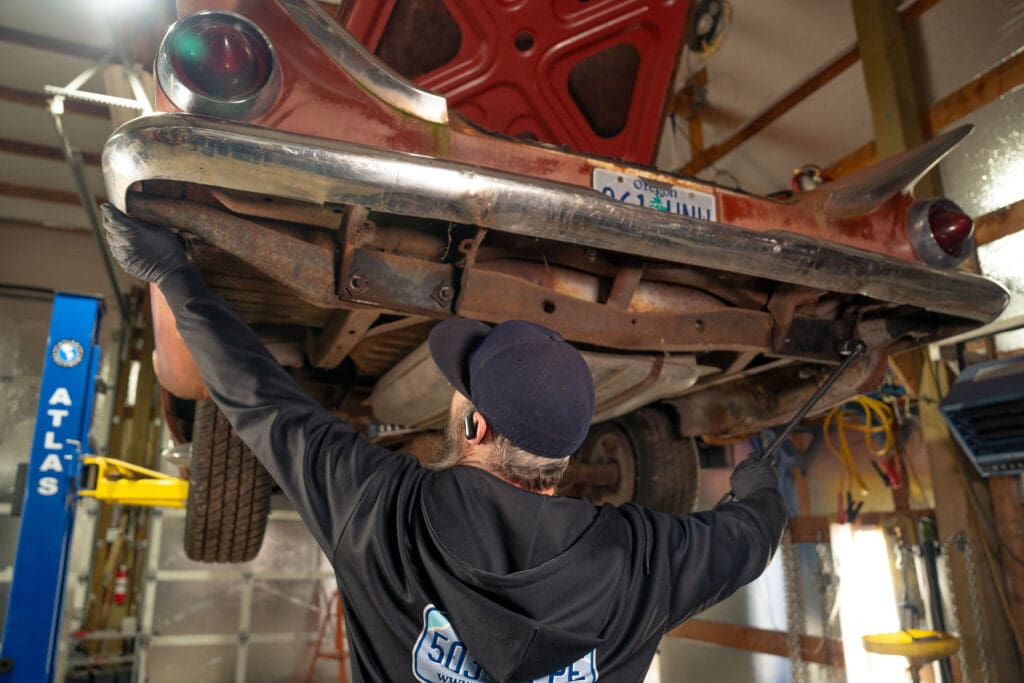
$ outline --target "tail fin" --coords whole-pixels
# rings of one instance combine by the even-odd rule
[[[825,196],[818,198],[821,203],[823,213],[830,216],[850,216],[868,213],[898,192],[909,192],[917,181],[938,163],[972,131],[974,125],[966,124],[929,140],[913,149],[884,160],[870,167],[843,177],[814,191]]]

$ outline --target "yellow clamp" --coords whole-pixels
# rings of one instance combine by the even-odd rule
[[[123,461],[103,456],[83,456],[82,464],[96,466],[94,481],[94,488],[88,488],[84,485],[77,491],[80,496],[95,498],[99,500],[134,506],[167,507],[183,508],[187,499],[189,481]]]

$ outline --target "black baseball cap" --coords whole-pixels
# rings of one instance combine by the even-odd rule
[[[444,321],[433,328],[429,337],[429,348],[435,363],[454,388],[468,398],[496,431],[517,446],[536,455],[555,459],[570,456],[580,445],[586,436],[595,407],[595,393],[589,369],[579,352],[555,331],[534,323],[518,320],[504,322],[493,327],[480,321],[457,318]]]

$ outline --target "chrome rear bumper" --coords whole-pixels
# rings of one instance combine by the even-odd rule
[[[119,128],[108,141],[103,152],[103,167],[109,200],[124,211],[128,189],[137,181],[161,179],[188,182],[315,203],[354,204],[377,211],[476,225],[501,231],[838,292],[857,295],[984,323],[996,318],[1009,300],[1005,289],[990,280],[954,270],[942,270],[791,233],[758,232],[620,203],[589,189],[452,162],[185,114],[159,114],[136,119]]]

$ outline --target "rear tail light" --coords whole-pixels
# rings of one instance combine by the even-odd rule
[[[235,119],[251,118],[265,111],[277,96],[279,81],[279,70],[272,46],[264,33],[248,19],[234,13],[223,11],[203,11],[188,15],[177,22],[169,29],[162,42],[157,56],[157,74],[161,87],[174,105],[184,111]]]
[[[912,246],[923,261],[932,265],[950,267],[959,264],[973,252],[975,245],[972,219],[958,206],[948,199],[931,199],[916,202],[909,208],[908,231]]]

